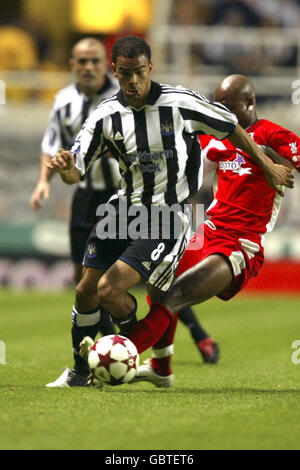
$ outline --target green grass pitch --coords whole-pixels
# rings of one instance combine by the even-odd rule
[[[195,308],[199,319],[221,346],[221,358],[218,365],[204,365],[190,338],[188,330],[180,323],[176,333],[173,367],[176,379],[174,387],[170,389],[159,389],[148,383],[115,387],[105,386],[102,391],[91,389],[47,389],[44,384],[57,378],[63,365],[73,366],[70,338],[70,315],[73,299],[73,291],[51,294],[32,291],[17,294],[3,289],[0,293],[1,302],[0,323],[0,338],[6,345],[6,364],[0,364],[0,449],[96,449],[103,450],[266,449],[300,449],[300,366],[292,363],[292,342],[300,338],[300,320],[299,297],[260,297],[240,296],[227,303],[214,299]],[[147,311],[144,292],[137,290],[141,315]],[[149,358],[150,352],[142,354],[141,360]]]

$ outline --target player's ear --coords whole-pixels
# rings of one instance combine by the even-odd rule
[[[111,67],[115,77],[117,77],[116,68],[116,64],[113,62],[112,61]]]
[[[254,107],[255,103],[255,99],[252,97],[248,97],[247,102],[247,109],[248,111],[252,111]]]

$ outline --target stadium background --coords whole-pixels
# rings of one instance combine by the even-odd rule
[[[104,40],[109,51],[115,38],[132,33],[147,37],[153,51],[154,68],[153,79],[167,83],[180,84],[196,90],[210,98],[217,83],[228,73],[243,73],[251,76],[257,91],[259,116],[272,120],[292,130],[299,135],[300,84],[298,80],[300,69],[300,0],[130,0],[52,0],[51,4],[46,0],[0,0],[0,78],[2,85],[0,116],[1,165],[0,172],[0,285],[21,289],[33,286],[43,289],[61,289],[72,284],[72,268],[69,261],[68,226],[72,188],[63,185],[57,176],[53,178],[51,199],[44,202],[42,210],[34,213],[29,206],[30,196],[37,180],[41,140],[49,115],[51,105],[55,92],[73,79],[68,70],[69,49],[76,40],[88,34]],[[300,292],[300,176],[296,175],[295,189],[286,193],[275,230],[265,238],[266,262],[257,281],[253,279],[246,291],[268,290]]]

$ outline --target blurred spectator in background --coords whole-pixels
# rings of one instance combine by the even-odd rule
[[[13,25],[5,25],[0,27],[0,70],[5,71],[25,71],[34,70],[38,65],[38,52],[34,41],[31,35],[29,34],[23,29]],[[16,86],[18,87],[7,87],[7,99],[12,99],[22,101],[31,96],[30,92],[24,88]]]
[[[261,26],[261,19],[259,15],[255,10],[256,9],[250,7],[245,1],[241,0],[215,0],[215,6],[212,15],[210,25],[224,25],[228,24],[234,26],[238,26],[257,27]]]
[[[206,0],[202,1],[196,0],[174,0],[174,7],[171,12],[170,23],[179,26],[199,26],[208,24],[209,19],[211,12],[212,3]],[[190,71],[196,71],[200,64],[203,63],[203,47],[201,42],[191,44],[189,53],[190,57]],[[174,55],[177,51],[169,45],[168,48],[168,59],[170,63],[174,62]]]
[[[234,28],[238,27],[242,28],[279,27],[294,28],[300,26],[300,1],[292,0],[189,0],[177,0],[174,4],[170,20],[171,24],[182,26],[209,26]],[[253,76],[257,75],[268,74],[270,66],[293,67],[297,66],[297,46],[282,42],[282,37],[274,37],[269,45],[246,43],[239,40],[233,29],[232,43],[225,42],[225,37],[221,29],[218,33],[218,40],[213,42],[209,40],[216,34],[213,30],[207,41],[200,39],[190,45],[190,72],[201,72],[202,64],[217,67],[224,66],[224,73],[240,73]],[[174,57],[180,44],[169,46],[169,59],[171,63],[175,62]]]
[[[30,70],[35,68],[38,63],[38,52],[34,41],[31,35],[25,30],[13,25],[0,26],[0,70]]]
[[[245,0],[247,3],[252,5],[252,7],[261,18],[262,26],[267,27],[299,28],[300,24],[300,4],[293,0]],[[287,66],[294,67],[297,63],[297,46],[283,43],[281,38],[274,35],[271,45],[265,48],[265,54],[272,65],[279,66]]]
[[[271,26],[284,27],[299,27],[300,23],[300,2],[293,0],[244,0],[244,3],[248,5],[260,18],[261,25],[267,27]]]
[[[34,42],[38,57],[38,63],[41,64],[47,60],[51,53],[51,40],[49,35],[47,31],[47,25],[43,24],[36,18],[31,17],[27,17],[21,20],[23,21],[18,22],[18,26],[20,27],[29,34]]]
[[[174,2],[174,7],[172,11],[170,20],[172,24],[184,25],[188,26],[193,25],[207,24],[210,13],[210,9],[209,5],[213,4],[213,2],[209,2],[206,0],[202,1],[196,0],[178,0]]]
[[[209,64],[222,64],[226,69],[226,73],[240,73],[250,75],[257,75],[262,73],[265,63],[262,52],[260,47],[247,44],[239,43],[237,38],[233,33],[233,42],[229,45],[223,41],[220,32],[220,40],[218,44],[207,43],[204,47],[205,57],[205,62]],[[259,15],[248,5],[244,1],[236,0],[218,0],[214,2],[215,7],[212,13],[210,24],[214,26],[231,27],[257,27],[261,26],[261,20]]]

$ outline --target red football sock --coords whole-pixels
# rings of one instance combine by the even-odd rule
[[[173,353],[173,349],[174,337],[177,325],[178,317],[177,313],[172,319],[166,331],[162,337],[153,347],[153,356],[151,362],[153,368],[156,373],[163,376],[167,376],[171,374],[171,360]]]
[[[168,327],[173,316],[164,305],[160,304],[156,304],[151,307],[149,312],[145,318],[137,322],[131,331],[128,337],[135,345],[137,349],[139,354],[140,354],[158,342],[165,332]]]

